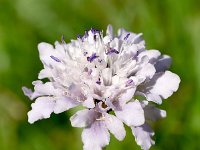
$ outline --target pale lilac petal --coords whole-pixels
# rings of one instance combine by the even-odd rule
[[[112,69],[108,68],[106,68],[102,70],[102,76],[104,85],[107,86],[111,85],[112,81]]]
[[[158,59],[161,54],[158,50],[147,50],[142,52],[141,52],[138,57],[139,59],[143,57],[143,56],[147,56],[149,59],[149,63],[154,64]]]
[[[24,93],[24,95],[25,95],[31,99],[33,92],[32,90],[27,88],[28,87],[22,87],[22,89]]]
[[[108,129],[118,140],[122,141],[125,137],[126,133],[123,123],[116,117],[114,115],[106,114],[105,117],[105,122],[106,126]]]
[[[143,39],[141,38],[142,34],[142,33],[137,34],[129,32],[128,32],[124,29],[122,28],[118,30],[118,38],[120,39],[131,43],[144,45],[145,43]]]
[[[145,117],[147,120],[155,121],[161,118],[165,118],[166,116],[166,111],[161,109],[156,108],[155,106],[150,106],[152,105],[148,106],[150,105],[146,106],[144,109]]]
[[[130,102],[125,105],[124,106],[121,111],[115,111],[116,116],[126,124],[129,126],[139,126],[143,124],[144,124],[145,120],[144,116],[144,112],[141,105],[139,101],[135,100],[134,102]]]
[[[47,96],[54,95],[52,96],[60,95],[60,90],[55,88],[56,87],[54,87],[52,82],[47,82],[43,84],[41,81],[36,82],[32,83],[35,85],[34,88],[35,91],[33,93],[31,98],[33,99],[40,96]]]
[[[102,121],[95,121],[89,128],[85,128],[82,133],[82,139],[84,146],[84,150],[100,150],[104,147],[109,144],[110,139],[110,135],[106,127],[104,122]]]
[[[38,120],[45,119],[45,118],[49,118],[54,109],[55,103],[55,101],[53,97],[40,97],[36,99],[35,103],[31,104],[32,110],[28,112],[28,122],[32,124],[33,123]]]
[[[112,40],[113,36],[113,29],[112,25],[108,25],[107,28],[106,33]]]
[[[160,104],[162,103],[162,99],[166,99],[172,95],[174,91],[175,92],[176,92],[179,86],[180,80],[179,76],[169,71],[167,71],[163,73],[156,73],[152,79],[148,82],[145,83],[145,84],[138,86],[136,93],[136,95],[140,95],[145,96],[148,101],[152,101],[158,104]]]
[[[139,77],[143,76],[142,77],[151,79],[155,73],[156,72],[155,68],[152,64],[148,63],[146,65],[139,70],[136,74],[136,76],[141,76]]]
[[[61,97],[56,99],[56,103],[54,109],[54,113],[56,114],[61,113],[70,109],[71,108],[76,107],[78,104],[78,102],[77,102],[72,99],[68,97]]]
[[[48,65],[52,62],[53,62],[52,58],[49,56],[53,55],[54,49],[52,45],[44,42],[43,42],[39,44],[38,43],[38,47],[40,58],[44,65]]]
[[[120,95],[120,96],[117,100],[119,103],[120,107],[122,107],[129,101],[133,98],[136,88],[134,87],[132,88],[130,88],[128,89]]]
[[[85,110],[81,110],[77,112],[71,117],[70,116],[71,125],[74,127],[79,127],[79,128],[83,127],[87,127],[91,125],[96,119],[97,117],[98,119],[98,113],[93,110],[94,109],[89,110],[87,109],[83,109]]]
[[[38,80],[39,79],[49,78],[52,77],[52,72],[50,68],[44,68],[46,69],[42,69],[39,74],[38,76]]]
[[[95,106],[94,100],[92,96],[88,96],[86,100],[83,100],[85,101],[81,104],[84,106],[88,108],[94,108]]]
[[[149,83],[146,84],[147,88],[149,88],[149,93],[155,94],[160,96],[165,99],[166,99],[172,95],[173,93],[173,92],[177,91],[177,90],[179,86],[180,80],[179,76],[169,71],[167,71],[164,73],[156,74]]]
[[[154,102],[158,104],[162,104],[162,97],[161,99],[160,95],[149,93],[145,93],[147,94],[144,94],[147,100],[150,101]]]
[[[168,70],[170,66],[172,61],[170,56],[166,55],[164,55],[160,57],[154,66],[155,66],[156,70],[156,72],[163,72],[167,70],[167,68]]]
[[[139,96],[143,98],[143,99],[147,99],[149,101],[156,102],[154,103],[161,104],[162,102],[162,98],[158,95],[146,92],[145,94],[143,90],[143,92],[137,91],[135,93],[135,96]],[[140,90],[140,88],[137,89]]]
[[[145,101],[141,101],[141,105],[142,105],[144,111],[145,117],[146,120],[155,121],[159,119],[167,117],[166,116],[166,111],[158,108],[157,109],[155,105],[149,103],[148,101],[144,100]]]
[[[153,137],[154,133],[148,124],[144,123],[146,124],[144,124],[141,126],[135,127],[131,127],[133,135],[135,136],[135,139],[138,145],[140,145],[143,150],[149,150],[151,146],[155,144],[155,143],[152,139],[152,135]]]

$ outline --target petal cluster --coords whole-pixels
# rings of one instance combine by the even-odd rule
[[[52,113],[58,114],[80,105],[85,109],[77,111],[70,119],[72,127],[84,128],[82,134],[83,145],[84,150],[100,150],[104,147],[109,144],[111,132],[119,141],[123,140],[126,134],[124,124],[130,127],[137,143],[142,149],[147,150],[155,143],[152,137],[154,133],[149,124],[149,122],[155,121],[160,118],[166,117],[166,112],[156,107],[157,104],[162,104],[162,100],[171,96],[179,88],[180,79],[178,75],[168,71],[171,63],[171,59],[168,55],[163,55],[157,50],[146,50],[144,41],[141,37],[142,34],[137,34],[129,32],[123,29],[119,29],[117,35],[114,34],[111,24],[107,28],[105,37],[102,31],[95,29],[87,30],[83,36],[78,36],[78,38],[67,43],[62,38],[61,42],[55,42],[55,47],[45,42],[38,45],[40,59],[45,67],[39,73],[38,80],[33,82],[34,91],[23,86],[24,94],[34,101],[31,106],[32,108],[28,113],[28,120],[31,124],[41,119],[49,118]],[[43,82],[46,77],[49,82]]]

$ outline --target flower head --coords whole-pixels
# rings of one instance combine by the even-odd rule
[[[40,43],[38,46],[40,58],[45,68],[40,71],[38,76],[39,80],[33,82],[35,92],[23,86],[23,91],[30,99],[35,101],[32,105],[32,110],[28,112],[28,117],[30,124],[38,120],[50,117],[50,113],[60,113],[82,104],[86,109],[78,111],[70,119],[72,126],[84,128],[82,135],[82,139],[85,150],[100,150],[104,147],[109,144],[110,138],[109,132],[113,134],[119,140],[123,140],[125,136],[124,124],[130,127],[138,145],[145,150],[149,149],[154,143],[152,137],[154,133],[148,124],[149,121],[155,121],[166,116],[166,112],[155,107],[152,103],[161,104],[163,99],[165,99],[172,95],[178,88],[181,79],[175,74],[166,70],[170,67],[171,59],[168,55],[163,55],[157,50],[146,50],[144,41],[141,37],[142,34],[137,34],[126,31],[120,28],[116,37],[113,32],[112,26],[108,25],[105,37],[101,31],[94,29],[85,32],[83,36],[79,35],[77,39],[67,43],[62,39],[61,43],[55,41],[55,47],[46,43]],[[49,82],[43,83],[41,80],[48,77]],[[136,98],[140,96],[140,101]]]

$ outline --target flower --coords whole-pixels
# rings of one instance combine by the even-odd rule
[[[40,58],[44,66],[38,76],[39,80],[33,82],[34,88],[34,92],[26,87],[23,87],[24,94],[35,101],[32,105],[32,110],[28,112],[28,120],[31,124],[38,120],[50,117],[51,113],[60,113],[79,105],[84,106],[84,109],[77,112],[70,119],[71,123],[73,127],[77,127],[84,128],[82,134],[82,139],[85,150],[100,150],[110,143],[110,132],[120,141],[124,139],[126,133],[124,128],[124,124],[130,127],[137,143],[142,149],[147,150],[155,143],[151,137],[155,134],[148,123],[157,119],[166,117],[166,112],[157,108],[153,103],[162,104],[162,99],[166,99],[172,95],[179,88],[180,79],[178,75],[168,71],[171,63],[171,59],[168,55],[163,55],[157,50],[146,50],[144,41],[141,37],[142,34],[137,34],[129,32],[120,28],[116,37],[110,24],[104,37],[103,32],[93,29],[86,31],[83,37],[79,35],[77,39],[67,44],[62,37],[61,43],[55,41],[55,47],[47,43],[40,43],[38,46]],[[48,77],[49,82],[43,83],[41,80]]]

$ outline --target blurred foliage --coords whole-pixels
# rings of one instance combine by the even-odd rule
[[[37,44],[42,41],[52,43],[56,40],[60,40],[61,35],[65,35],[66,41],[76,37],[77,34],[83,34],[85,29],[89,29],[92,27],[105,30],[108,24],[112,24],[115,29],[122,27],[130,31],[137,32],[142,32],[146,41],[148,49],[155,48],[161,50],[162,53],[168,54],[173,57],[173,62],[171,70],[179,75],[182,80],[179,91],[174,94],[171,98],[165,101],[161,108],[166,109],[168,113],[168,117],[154,124],[156,145],[152,147],[152,150],[166,150],[170,149],[189,150],[195,150],[200,149],[200,67],[200,9],[199,11],[200,1],[194,0],[153,0],[149,1],[141,0],[50,0],[0,0],[0,150],[78,150],[82,149],[81,136],[81,129],[72,128],[69,122],[69,118],[73,111],[56,115],[52,115],[50,119],[43,120],[31,125],[27,123],[27,118],[26,114],[30,107],[31,102],[22,94],[21,87],[24,85],[31,87],[31,82],[37,79],[37,75],[42,66],[39,60],[37,48]],[[120,142],[112,137],[110,144],[106,150],[140,149],[136,144],[129,128],[127,130],[127,135],[124,141]]]

